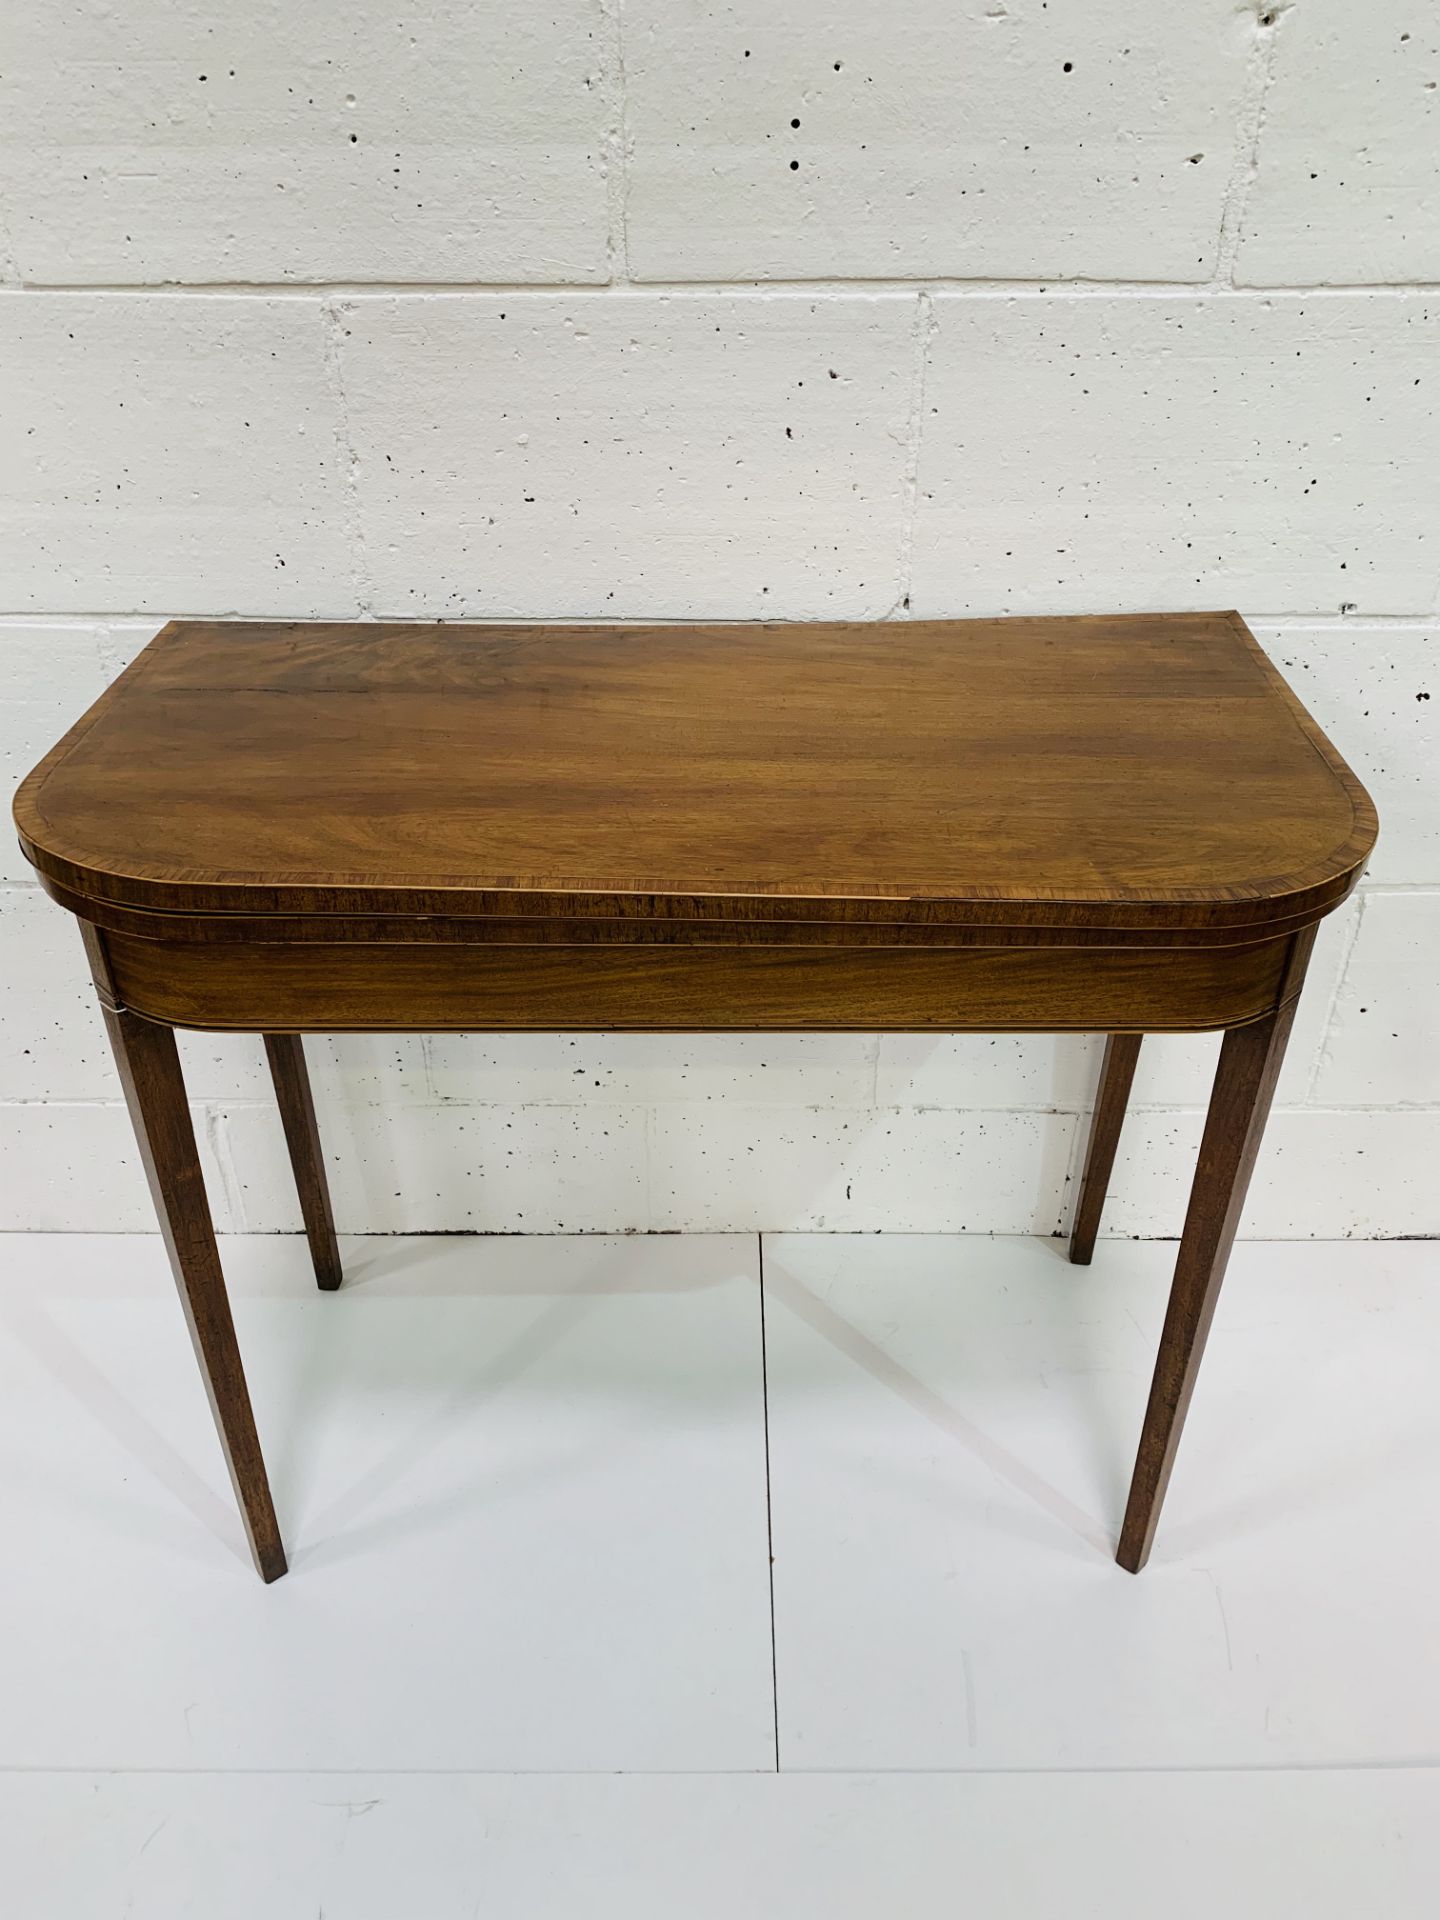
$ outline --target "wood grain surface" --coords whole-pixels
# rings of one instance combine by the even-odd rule
[[[611,628],[175,624],[165,629],[20,788],[15,811],[26,852],[46,878],[77,896],[156,910],[233,913],[600,915],[614,920],[878,917],[891,924],[996,912],[1050,927],[1245,927],[1250,937],[1327,911],[1351,886],[1375,836],[1374,813],[1363,791],[1233,613],[876,624]]]
[[[181,1027],[275,1031],[1103,1031],[1129,1027],[1152,1031],[1193,1031],[1245,1023],[1273,1007],[1292,938],[1238,948],[1175,950],[972,949],[945,953],[924,949],[677,946],[666,948],[315,944],[206,947],[104,934],[110,967],[127,1005],[151,1018]]]

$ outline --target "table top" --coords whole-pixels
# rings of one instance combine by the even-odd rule
[[[976,921],[1051,926],[1265,927],[1323,913],[1349,891],[1375,839],[1375,813],[1363,789],[1233,612],[972,621],[618,627],[176,622],[166,628],[23,783],[14,807],[24,849],[46,881],[83,898],[166,912],[495,914]]]

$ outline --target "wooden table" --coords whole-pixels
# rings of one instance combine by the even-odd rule
[[[286,1567],[220,1266],[172,1029],[263,1032],[320,1287],[338,1288],[341,1272],[300,1034],[344,1030],[1104,1031],[1109,1034],[1070,1257],[1090,1261],[1142,1032],[1225,1031],[1117,1557],[1133,1573],[1145,1563],[1318,922],[1349,894],[1376,836],[1371,801],[1233,612],[1078,619],[634,628],[175,623],[165,629],[24,782],[14,805],[23,847],[51,896],[78,916],[186,1314],[259,1571],[271,1581]]]

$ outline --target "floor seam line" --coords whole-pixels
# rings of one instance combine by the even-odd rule
[[[0,1780],[34,1776],[58,1778],[303,1778],[315,1776],[358,1777],[578,1780],[764,1779],[783,1777],[788,1781],[845,1778],[905,1780],[1035,1779],[1044,1778],[1251,1776],[1396,1773],[1440,1773],[1440,1759],[1371,1759],[1358,1760],[1104,1764],[1092,1766],[1038,1765],[925,1767],[807,1766],[779,1776],[769,1767],[618,1768],[614,1767],[421,1767],[320,1765],[299,1767],[73,1764],[0,1765]]]
[[[757,1234],[757,1253],[762,1375],[762,1415],[764,1446],[767,1537],[767,1567],[769,1599],[774,1757],[774,1772],[780,1773],[780,1748],[778,1702],[778,1658],[776,1637],[773,1510],[768,1389],[768,1349],[765,1305],[764,1232]]]

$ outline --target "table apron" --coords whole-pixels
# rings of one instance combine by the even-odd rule
[[[254,1031],[1006,1031],[1195,1031],[1243,1025],[1270,1012],[1283,996],[1294,935],[1226,949],[972,948],[961,949],[714,946],[608,947],[259,943],[211,947],[97,931],[118,1003],[147,1018],[184,1028]]]

